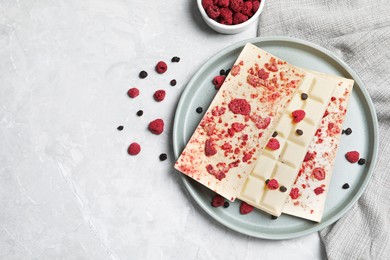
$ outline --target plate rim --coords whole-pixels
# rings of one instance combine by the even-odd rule
[[[240,233],[259,238],[273,240],[289,239],[304,236],[318,231],[334,223],[342,217],[358,200],[366,189],[376,166],[378,152],[379,136],[378,122],[376,112],[371,98],[367,91],[363,82],[353,69],[332,52],[317,44],[301,39],[285,36],[268,36],[264,37],[257,37],[244,40],[235,43],[225,48],[214,54],[211,58],[201,65],[197,72],[192,77],[181,94],[174,117],[172,137],[175,162],[180,154],[178,144],[175,140],[175,137],[178,136],[178,121],[179,115],[183,109],[183,103],[185,98],[190,90],[187,86],[194,83],[208,66],[225,54],[239,47],[243,46],[247,43],[260,43],[277,41],[297,44],[312,48],[324,54],[340,65],[344,69],[349,73],[358,85],[368,105],[370,115],[373,123],[372,127],[373,131],[373,151],[372,160],[365,179],[354,196],[343,209],[338,212],[325,222],[321,222],[307,229],[286,234],[272,234],[244,229],[234,225],[217,214],[204,204],[191,185],[189,177],[176,170],[184,184],[187,190],[195,201],[207,214],[220,223],[225,226]]]

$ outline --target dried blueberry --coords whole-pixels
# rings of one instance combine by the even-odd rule
[[[223,69],[221,69],[219,73],[221,76],[226,74],[226,71]]]
[[[346,183],[342,186],[343,189],[347,189],[351,187],[348,185],[350,184]]]
[[[352,129],[351,128],[347,128],[345,131],[346,136],[347,135],[350,135],[352,133]]]
[[[198,107],[196,110],[197,113],[201,114],[203,112],[203,108],[202,107]]]
[[[141,71],[139,74],[139,77],[142,79],[146,78],[148,75],[149,74],[145,71]]]
[[[139,117],[143,115],[143,111],[142,110],[138,110],[140,111],[137,111],[136,115],[137,113],[137,117],[138,115]]]
[[[287,190],[288,189],[284,186],[282,186],[278,189],[282,192],[286,192]]]
[[[121,131],[125,128],[123,126],[119,126],[118,125],[117,130]]]
[[[167,158],[167,154],[163,153],[162,154],[161,153],[159,157],[160,161],[165,161]]]
[[[304,100],[306,100],[308,98],[308,94],[304,93],[301,94],[301,99]]]
[[[303,135],[303,131],[301,129],[297,129],[296,132],[297,135]]]
[[[176,62],[176,63],[180,61],[180,58],[176,56],[174,56],[171,60],[171,62]]]
[[[272,135],[272,137],[276,137],[278,134],[275,130]]]
[[[271,215],[271,219],[274,220],[278,219],[278,217],[273,215]]]
[[[363,158],[360,158],[358,162],[359,165],[364,165],[366,162],[367,161]]]
[[[178,82],[174,79],[173,78],[170,82],[171,87],[172,86],[175,86],[177,83]]]
[[[227,202],[224,202],[224,206],[223,204],[224,208],[228,208],[230,206],[229,202],[225,201]]]

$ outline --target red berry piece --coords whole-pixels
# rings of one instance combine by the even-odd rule
[[[219,90],[225,80],[226,76],[222,75],[223,76],[215,76],[212,82],[213,82],[214,85],[216,90]]]
[[[267,80],[269,78],[269,74],[271,73],[267,72],[266,72],[263,68],[259,70],[258,73],[258,77],[264,80]]]
[[[213,6],[214,5],[213,0],[202,0],[202,6],[205,10],[206,9],[210,6]]]
[[[163,101],[165,97],[166,94],[165,90],[157,90],[154,94],[153,96],[156,101],[159,102]]]
[[[127,93],[130,98],[134,98],[138,96],[140,93],[140,91],[136,88],[132,88],[130,89],[129,89]]]
[[[297,123],[303,120],[304,119],[306,114],[305,111],[301,110],[296,110],[292,112],[293,121],[296,123]]]
[[[271,121],[271,119],[270,117],[262,118],[261,116],[257,115],[253,115],[249,117],[255,124],[258,129],[266,129],[269,125]]]
[[[221,8],[220,11],[219,22],[222,24],[230,25],[233,24],[233,12],[228,8]],[[229,73],[225,73],[222,75],[226,75]]]
[[[304,161],[305,162],[312,160],[315,158],[315,153],[313,152],[314,153],[308,152],[307,152],[305,156]]]
[[[136,155],[140,153],[141,149],[140,145],[138,143],[134,142],[133,143],[132,142],[128,148],[128,154],[131,155]]]
[[[164,129],[164,121],[161,119],[157,119],[155,120],[150,122],[148,128],[152,133],[158,135],[162,133]]]
[[[319,167],[315,168],[314,168],[312,172],[312,176],[318,180],[324,180],[326,175],[324,169]]]
[[[347,152],[345,155],[345,157],[350,163],[354,163],[358,162],[360,157],[359,152],[355,151],[349,151],[351,152]]]
[[[210,157],[216,154],[217,152],[216,148],[215,148],[213,143],[212,140],[208,139],[207,141],[206,139],[205,146],[205,155],[208,157]]]
[[[249,114],[251,111],[251,107],[249,103],[244,99],[234,99],[228,104],[228,108],[235,114],[249,115]]]
[[[233,24],[240,24],[248,20],[248,16],[245,15],[241,13],[237,12],[238,13],[234,13],[233,18]]]
[[[314,193],[317,195],[319,195],[323,193],[324,191],[325,190],[321,187],[318,187],[314,189]]]
[[[272,150],[276,150],[280,148],[280,144],[278,140],[279,139],[273,138],[271,138],[267,144],[267,146],[266,147]]]
[[[260,6],[260,1],[253,1],[252,4],[252,10],[253,14],[255,14],[259,8]]]
[[[210,6],[206,8],[206,12],[209,17],[214,20],[218,18],[220,14],[220,10],[218,6],[211,5],[213,6]]]
[[[232,11],[237,13],[238,11],[239,13],[244,6],[244,4],[243,0],[230,0],[230,5],[229,5]]]
[[[249,213],[253,211],[254,207],[250,205],[245,202],[241,202],[240,207],[240,213],[244,215]]]
[[[167,70],[167,64],[165,62],[161,61],[159,61],[156,66],[155,68],[157,73],[162,74],[166,72]]]
[[[217,194],[213,197],[211,204],[214,207],[219,207],[224,205],[225,204],[225,200],[221,195]]]
[[[267,184],[268,189],[273,190],[275,190],[279,188],[279,184],[277,180],[276,179],[272,179],[268,181]]]
[[[243,7],[241,11],[241,13],[249,17],[251,17],[253,15],[252,10],[253,6],[252,2],[248,1],[246,2],[245,2]]]
[[[292,188],[289,195],[291,198],[292,199],[296,199],[300,196],[299,191],[299,189],[297,188]]]
[[[229,5],[229,0],[217,0],[219,8],[220,7],[228,7]]]

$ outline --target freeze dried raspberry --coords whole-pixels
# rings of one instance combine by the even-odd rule
[[[312,172],[312,174],[314,177],[315,178],[318,180],[324,180],[326,175],[324,169],[322,168],[316,167],[318,168],[314,168]]]
[[[315,158],[315,153],[313,153],[307,152],[305,156],[304,161],[305,162],[312,160]]]
[[[300,196],[299,191],[299,189],[297,188],[292,188],[289,195],[291,198],[292,199],[296,199]]]
[[[229,0],[218,0],[218,6],[221,7],[228,7],[229,5]]]
[[[233,18],[233,24],[240,24],[248,20],[248,16],[245,15],[241,13],[237,12],[238,13],[234,13]]]
[[[208,157],[215,155],[217,152],[216,148],[215,148],[213,143],[211,139],[207,139],[209,140],[206,140],[205,145],[205,155]]]
[[[272,179],[268,181],[267,184],[268,189],[273,190],[275,190],[279,188],[279,184],[277,180],[276,179]]]
[[[232,76],[235,76],[239,74],[240,70],[241,67],[239,65],[235,65],[231,68],[231,72],[230,72]]]
[[[263,68],[259,70],[258,73],[258,77],[264,80],[267,80],[269,78],[269,74],[271,73],[267,72],[266,72]]]
[[[354,163],[358,162],[360,157],[359,152],[355,151],[349,151],[351,152],[347,152],[345,155],[345,157],[350,163]]]
[[[240,12],[244,5],[244,4],[243,0],[230,0],[230,4],[229,5],[232,11],[235,12]]]
[[[165,90],[157,90],[154,94],[153,96],[156,101],[159,102],[163,101],[165,97],[166,94]]]
[[[221,8],[220,11],[219,22],[222,24],[230,25],[233,24],[233,12],[228,8]],[[227,73],[226,74],[227,76]]]
[[[301,110],[296,110],[292,112],[293,121],[296,123],[297,123],[303,120],[304,119],[306,114],[305,111]]]
[[[213,0],[202,0],[202,6],[205,10],[206,9],[210,6],[214,5],[213,2]]]
[[[260,4],[260,1],[253,1],[252,4],[253,8],[252,6],[252,10],[253,14],[255,14],[259,8]]]
[[[214,84],[216,90],[219,90],[223,83],[226,77],[227,76],[221,75],[223,76],[215,76],[213,80],[213,84]]]
[[[161,119],[157,119],[155,120],[150,122],[148,128],[152,133],[158,135],[162,133],[164,129],[164,121]]]
[[[157,73],[162,74],[166,72],[167,70],[167,64],[165,62],[161,61],[160,60],[157,64],[155,70],[156,68]]]
[[[245,202],[241,202],[240,207],[240,213],[244,215],[249,213],[253,211],[254,207],[250,205]]]
[[[279,139],[273,138],[271,138],[267,144],[267,148],[268,148],[272,150],[276,150],[280,148],[280,144],[278,140]]]
[[[206,12],[210,18],[215,20],[215,19],[219,17],[220,13],[220,10],[218,6],[213,5],[211,6],[210,6],[206,8]]]
[[[221,195],[217,194],[213,197],[211,204],[214,207],[219,207],[224,205],[225,201],[225,200]]]
[[[241,13],[248,16],[249,17],[251,17],[253,15],[252,10],[253,6],[252,2],[248,1],[246,2],[245,2],[243,7],[241,11]]]
[[[133,143],[132,142],[128,148],[128,154],[131,155],[136,155],[140,153],[141,149],[140,145],[138,143],[134,142]]]
[[[127,95],[131,98],[134,98],[138,96],[140,92],[137,88],[133,88],[129,89],[127,93],[129,94]]]
[[[314,193],[317,195],[322,194],[324,191],[325,190],[321,187],[316,187],[318,188],[314,189]]]
[[[244,99],[232,99],[228,105],[228,108],[235,114],[249,115],[249,114],[251,111],[251,107],[249,103]]]
[[[270,117],[262,118],[261,116],[257,115],[253,115],[249,117],[255,124],[258,129],[266,129],[269,125],[271,121],[271,119]]]

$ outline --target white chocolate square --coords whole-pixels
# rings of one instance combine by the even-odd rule
[[[276,165],[276,161],[266,156],[260,156],[256,163],[256,164],[251,174],[252,175],[264,181],[269,178],[270,178],[274,171],[275,165]]]
[[[263,194],[265,186],[265,181],[259,179],[252,176],[249,176],[247,179],[243,189],[242,188],[241,193],[239,197],[248,200],[248,202],[251,202],[257,204]]]
[[[330,84],[335,85],[335,83],[326,79],[317,77],[315,80],[315,83],[313,83],[317,86],[314,88],[312,87],[309,92],[308,95],[310,95],[310,97],[316,99],[321,102],[323,103],[327,102],[330,98],[332,94],[335,87],[335,86],[332,88],[328,87]]]
[[[310,122],[306,120],[302,120],[301,122],[294,124],[293,130],[292,130],[288,139],[292,141],[303,146],[308,146],[311,141],[312,140],[316,130],[317,130],[315,125]],[[303,134],[302,135],[298,135],[295,131],[299,129],[302,130]]]
[[[296,168],[300,166],[302,162],[307,151],[306,147],[296,144],[290,141],[287,141],[283,150],[280,156],[280,161],[292,167]]]
[[[291,115],[287,114],[283,114],[280,119],[277,125],[275,130],[278,134],[278,136],[280,135],[281,137],[286,138],[289,136],[291,131],[293,127],[293,123]]]
[[[297,169],[289,166],[285,164],[281,163],[277,163],[274,176],[272,177],[274,178],[277,180],[278,180],[280,186],[284,186],[289,187],[294,180],[295,180],[297,172]],[[285,192],[289,192],[289,189],[288,191]]]
[[[314,81],[314,76],[310,74],[307,74],[301,82],[301,83],[299,87],[299,92],[303,93],[307,93],[309,92],[312,85]]]
[[[325,105],[313,99],[307,99],[304,108],[304,110],[306,114],[305,119],[318,126],[319,120],[322,118],[325,111]]]

